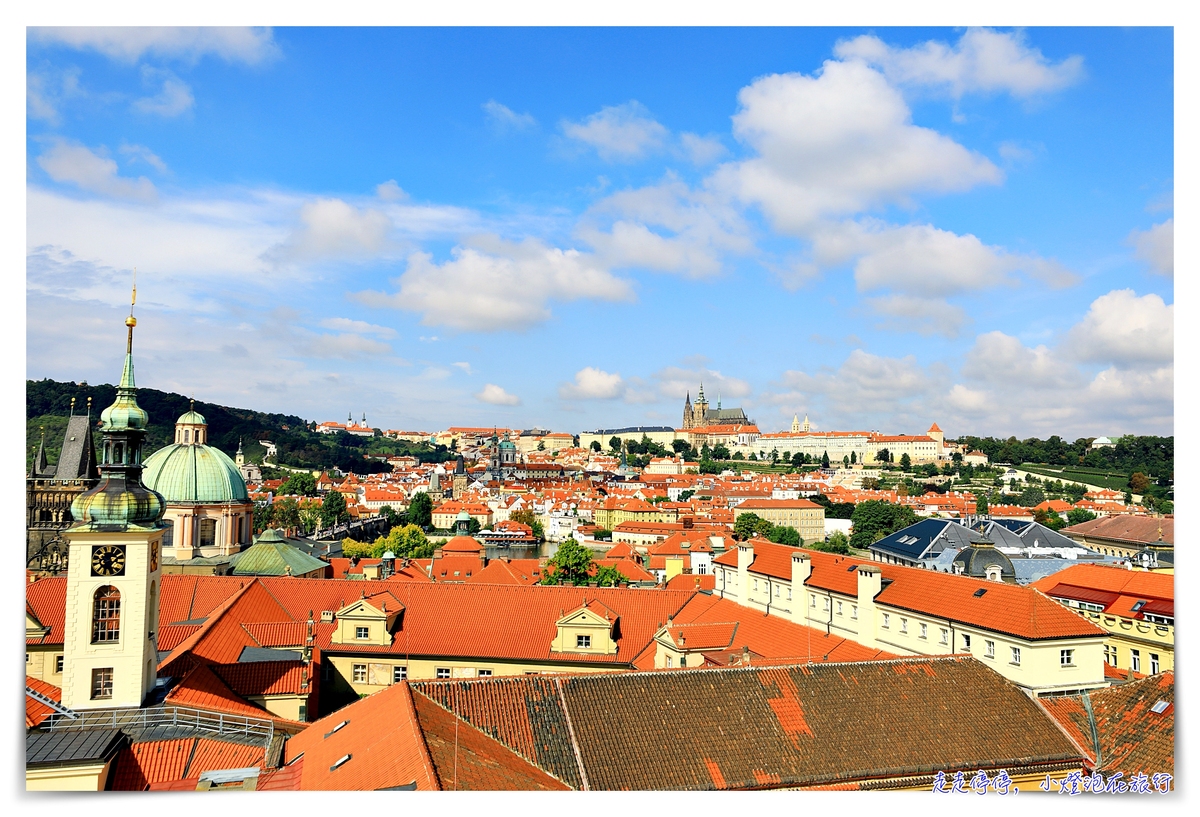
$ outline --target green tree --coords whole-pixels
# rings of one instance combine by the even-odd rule
[[[730,460],[730,452],[727,446],[723,443],[720,443],[713,447],[711,454],[711,458],[715,460]]]
[[[744,541],[752,537],[758,526],[763,520],[754,513],[744,512],[737,515],[734,528],[734,538],[740,541]]]
[[[610,438],[609,443],[610,449],[615,452],[619,451],[621,448],[621,438],[615,435]]]
[[[468,536],[472,536],[477,533],[482,529],[482,525],[477,518],[472,517],[467,521],[466,532]]]
[[[310,505],[300,509],[299,512],[301,523],[300,527],[304,530],[310,532],[314,531],[318,526],[320,522],[320,507]]]
[[[1067,521],[1070,526],[1081,524],[1095,519],[1096,515],[1092,512],[1083,508],[1072,508],[1067,515]]]
[[[759,459],[756,452],[751,452],[748,457],[748,461],[758,461]]]
[[[407,510],[407,515],[409,522],[423,528],[432,526],[432,516],[433,504],[432,499],[425,491],[413,495]]]
[[[553,585],[561,582],[577,586],[588,583],[594,563],[591,551],[573,538],[568,538],[559,545],[554,555],[548,561],[541,583],[547,585]]]
[[[608,529],[598,529],[593,533],[593,538],[597,541],[611,541],[612,535],[612,531]]]
[[[851,518],[853,531],[849,544],[855,549],[864,549],[880,538],[917,522],[918,518],[910,507],[897,505],[879,500],[868,500],[856,504]]]
[[[591,580],[596,582],[599,587],[616,587],[628,579],[614,566],[606,565],[604,566],[599,566]]]
[[[864,490],[878,490],[880,486],[879,479],[874,477],[864,477],[861,481],[861,488]]]
[[[694,489],[683,490],[679,495],[679,502],[685,502],[692,497],[695,493]]]
[[[1158,500],[1156,507],[1157,512],[1161,513],[1164,515],[1173,515],[1173,502],[1170,500]]]
[[[315,496],[317,492],[316,487],[316,481],[312,474],[307,472],[292,473],[279,488],[279,494],[290,495]]]
[[[326,528],[348,520],[350,516],[346,506],[345,498],[339,491],[331,491],[325,496],[321,508],[321,521]]]
[[[540,541],[544,540],[544,527],[532,509],[521,509],[510,514],[510,519],[530,527],[536,540]]]
[[[847,456],[843,456],[843,466],[847,468],[849,467],[850,463],[850,458]]]
[[[843,532],[839,531],[833,531],[830,535],[827,541],[817,541],[808,546],[812,549],[842,555],[850,555],[851,551],[849,545],[849,540]]]
[[[402,516],[393,509],[390,505],[383,505],[379,510],[378,515],[386,520],[389,526],[395,526],[399,524]]]
[[[1066,525],[1059,514],[1053,511],[1046,509],[1036,509],[1034,512],[1034,521],[1039,523],[1053,530],[1058,530]]]
[[[348,558],[365,558],[374,556],[372,545],[348,538],[342,539],[342,556]]]
[[[593,440],[590,446],[591,450],[596,452],[600,452],[602,450],[602,446],[598,440]]]
[[[273,514],[273,506],[265,503],[255,503],[253,514],[253,521],[254,533],[260,533],[270,526],[270,521]]]
[[[286,498],[272,503],[271,527],[280,528],[293,528],[302,525],[297,500],[290,498]]]
[[[889,450],[886,448],[882,448],[877,451],[875,458],[878,463],[886,463],[891,462],[891,456]]]
[[[899,463],[902,471],[907,472],[911,469],[911,465],[912,465],[910,456],[905,452],[901,457]]]
[[[822,456],[821,463],[822,468],[826,469],[830,468],[830,459],[827,451],[824,451]]]
[[[671,446],[675,454],[681,454],[687,452],[691,447],[690,443],[686,440],[682,439],[677,439],[671,442]]]
[[[798,531],[794,528],[787,526],[772,525],[766,535],[771,542],[798,547],[802,544]]]
[[[1036,506],[1045,501],[1045,494],[1041,488],[1035,486],[1031,486],[1024,489],[1019,496],[1017,500],[1017,504],[1023,507],[1031,508]]]
[[[744,461],[745,457],[739,450],[738,452],[734,452],[731,458],[734,461]]]
[[[857,464],[856,452],[852,451],[850,455],[849,460],[850,464]]]
[[[979,515],[987,515],[989,512],[989,507],[987,495],[981,491],[976,496],[976,513]]]

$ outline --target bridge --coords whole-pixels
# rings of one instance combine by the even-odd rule
[[[386,518],[379,516],[361,520],[338,524],[328,528],[320,528],[308,537],[317,541],[328,541],[352,538],[361,541],[370,541],[387,533],[391,527]]]

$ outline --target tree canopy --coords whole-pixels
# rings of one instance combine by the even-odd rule
[[[849,542],[850,546],[859,549],[865,549],[880,538],[919,521],[915,513],[910,507],[898,505],[879,500],[868,500],[856,504],[852,517],[853,532]]]

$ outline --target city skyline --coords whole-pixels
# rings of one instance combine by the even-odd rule
[[[821,431],[866,428],[918,434],[935,420],[949,434],[1085,437],[1119,433],[1173,434],[1173,50],[1171,29],[375,29],[31,30],[28,39],[27,377],[113,382],[122,351],[117,324],[127,309],[131,268],[139,268],[138,384],[228,405],[336,421],[349,411],[387,429],[496,424],[569,430],[678,423],[685,393],[703,383],[710,402],[743,407],[769,433],[808,413]]]

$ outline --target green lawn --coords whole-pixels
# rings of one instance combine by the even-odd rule
[[[1018,466],[1022,470],[1037,474],[1044,477],[1061,480],[1065,483],[1070,482],[1075,482],[1099,486],[1123,492],[1128,490],[1129,474],[1117,472],[1078,466],[1054,466],[1026,463]]]

